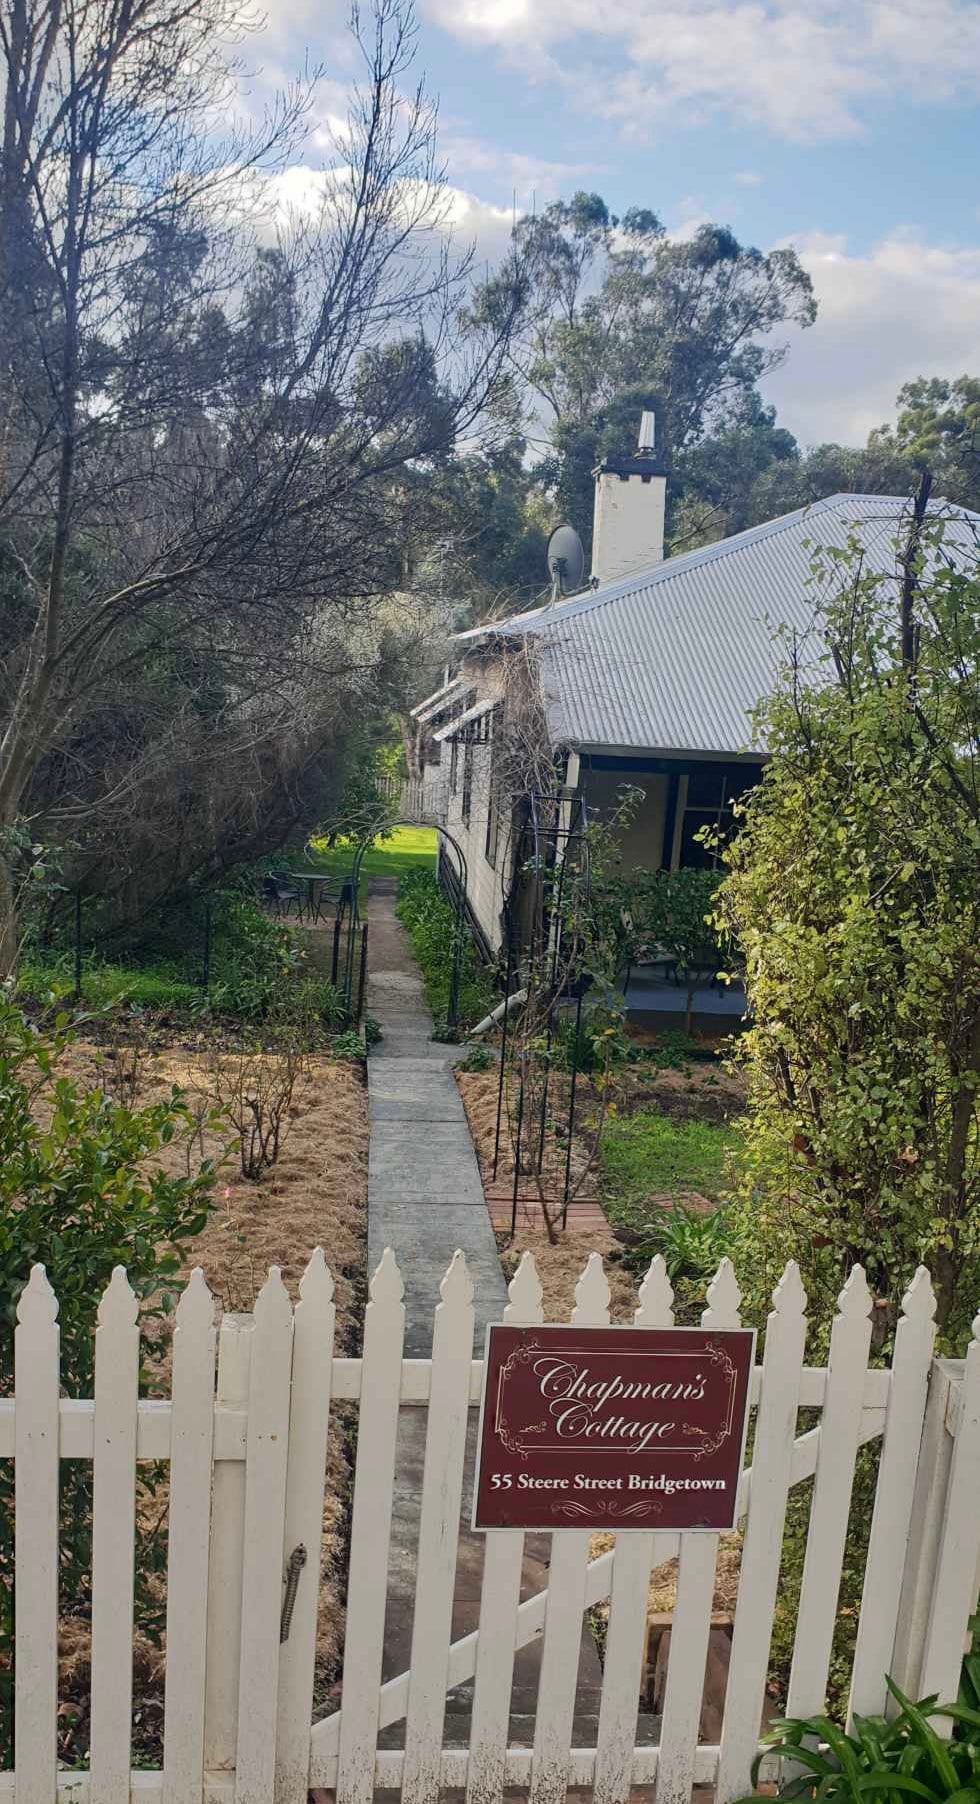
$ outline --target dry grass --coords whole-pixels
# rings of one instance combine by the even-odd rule
[[[519,1229],[513,1242],[501,1251],[501,1260],[508,1280],[513,1276],[523,1251],[533,1254],[542,1286],[545,1321],[561,1323],[568,1321],[575,1301],[575,1287],[591,1253],[598,1252],[603,1258],[610,1289],[610,1311],[613,1322],[629,1322],[637,1305],[636,1289],[631,1277],[616,1260],[619,1244],[611,1228],[605,1226],[574,1232],[552,1246],[545,1233]]]

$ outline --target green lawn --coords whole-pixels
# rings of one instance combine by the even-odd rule
[[[361,866],[360,904],[364,903],[367,877],[377,875],[400,877],[410,868],[434,869],[437,846],[436,830],[426,827],[401,826],[393,829],[389,837],[377,841],[366,850]],[[321,869],[341,878],[350,874],[357,848],[354,842],[344,842],[329,848],[324,841],[311,841],[309,852],[304,855],[310,869]]]
[[[715,1201],[726,1188],[727,1160],[736,1138],[728,1126],[694,1120],[674,1120],[657,1110],[648,1109],[608,1122],[603,1138],[603,1200],[612,1221],[636,1226],[649,1216],[648,1200],[651,1195],[693,1191]]]

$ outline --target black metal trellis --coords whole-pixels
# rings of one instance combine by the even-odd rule
[[[495,1183],[499,1172],[503,1120],[508,1105],[507,1086],[508,1053],[512,1042],[509,1001],[525,976],[528,988],[535,967],[542,971],[547,1004],[544,1026],[543,1074],[539,1098],[529,1097],[525,1059],[518,1060],[511,1194],[511,1238],[516,1231],[522,1180],[526,1175],[526,1146],[534,1144],[537,1173],[541,1174],[548,1133],[565,1136],[565,1152],[560,1189],[551,1195],[540,1193],[543,1205],[560,1207],[562,1228],[566,1225],[572,1185],[572,1157],[579,1072],[583,999],[590,980],[583,962],[580,941],[574,958],[563,960],[567,918],[587,904],[591,896],[591,865],[585,801],[579,792],[530,796],[515,852],[515,879],[504,913],[506,964],[492,1176]],[[562,1010],[574,1003],[574,1026],[569,1055],[567,1104],[563,1107],[564,1122],[555,1119],[556,1090],[550,1079],[554,1047]],[[528,1102],[535,1110],[536,1120],[528,1121]]]
[[[391,819],[385,816],[357,846],[349,880],[351,891],[351,927],[348,934],[344,989],[346,1003],[350,1006],[352,993],[353,941],[355,934],[361,933],[360,991],[356,1018],[360,1019],[366,976],[368,922],[360,920],[359,899],[360,875],[364,857],[380,832],[392,830],[400,826],[417,826],[418,822],[400,818]],[[446,1024],[449,1031],[454,1031],[458,1023],[465,924],[465,905],[468,886],[468,864],[461,845],[443,826],[436,829],[440,836],[453,850],[458,861],[456,907],[456,922]],[[334,970],[337,966],[337,931],[335,927]]]

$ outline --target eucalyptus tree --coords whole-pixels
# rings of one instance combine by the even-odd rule
[[[167,796],[170,813],[194,815],[197,859],[207,856],[208,809],[194,785],[227,752],[230,769],[289,762],[298,778],[364,698],[387,659],[376,603],[403,579],[400,545],[406,516],[417,506],[417,473],[474,424],[494,390],[520,295],[514,283],[492,326],[461,338],[458,313],[469,284],[468,256],[450,252],[433,106],[412,74],[415,29],[407,0],[377,0],[370,20],[353,23],[363,74],[328,165],[308,168],[317,77],[293,84],[257,122],[235,123],[240,46],[250,29],[237,0],[15,0],[0,13],[5,88],[0,180],[0,293],[10,338],[0,381],[0,603],[5,631],[0,664],[0,966],[14,962],[19,845],[37,807],[62,806],[77,839],[128,796],[145,798],[167,771],[166,750],[212,728],[206,755]],[[227,797],[228,776],[210,810],[212,828]],[[285,208],[300,169],[302,204]]]

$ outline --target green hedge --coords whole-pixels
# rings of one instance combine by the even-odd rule
[[[397,914],[409,932],[414,952],[423,976],[426,998],[435,1022],[434,1038],[447,1037],[446,1019],[448,1010],[457,927],[457,910],[445,897],[434,873],[418,869],[407,872],[400,881]],[[463,927],[459,1004],[457,1028],[460,1035],[484,1017],[499,1000],[491,975],[480,963],[472,937]]]

